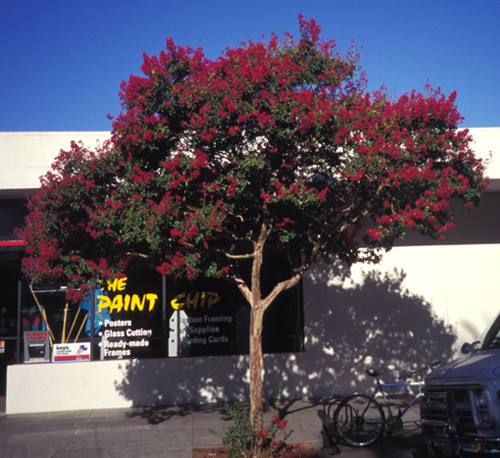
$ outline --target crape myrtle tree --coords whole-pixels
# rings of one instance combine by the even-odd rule
[[[30,211],[20,235],[28,244],[24,270],[33,281],[51,277],[68,284],[68,298],[77,302],[96,278],[106,279],[124,271],[131,262],[144,260],[157,266],[158,272],[171,278],[217,277],[235,283],[250,306],[250,398],[252,417],[262,405],[262,318],[278,295],[296,285],[312,264],[339,259],[349,263],[375,261],[410,229],[439,240],[454,224],[448,207],[451,199],[460,199],[467,208],[477,205],[486,184],[482,162],[471,152],[469,132],[456,129],[462,119],[455,105],[455,93],[448,96],[428,87],[424,94],[414,92],[393,100],[382,90],[368,94],[358,55],[353,51],[341,56],[333,41],[320,38],[320,26],[299,16],[300,38],[271,36],[265,43],[249,42],[227,50],[216,60],[207,59],[201,50],[178,46],[167,38],[166,49],[157,56],[144,55],[143,76],[132,76],[121,87],[122,112],[114,120],[111,140],[92,151],[74,142],[70,150],[61,152],[51,170],[42,180],[41,190],[28,202]],[[260,285],[265,249],[271,245],[289,255],[290,275],[264,294]]]

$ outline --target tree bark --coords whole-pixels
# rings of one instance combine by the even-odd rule
[[[250,417],[256,429],[262,429],[263,425],[262,411],[263,403],[263,393],[262,372],[264,365],[263,360],[262,341],[263,312],[262,307],[253,305],[251,309],[250,338],[250,362],[249,366],[250,376]]]
[[[238,287],[249,303],[251,311],[250,324],[249,358],[250,392],[250,417],[256,429],[263,429],[263,372],[264,366],[262,344],[263,318],[266,310],[281,292],[290,288],[297,284],[302,276],[302,272],[297,273],[287,280],[281,282],[274,287],[267,297],[262,298],[261,283],[261,279],[264,251],[265,245],[270,232],[267,227],[263,225],[258,239],[254,244],[254,250],[252,256],[252,264],[251,283],[250,288],[242,281],[238,283]]]
[[[262,269],[264,248],[268,235],[268,229],[263,225],[258,239],[254,244],[254,253],[252,266],[251,287],[251,298],[250,305],[251,309],[250,338],[249,346],[250,354],[250,410],[251,420],[257,429],[262,429],[263,421],[262,409],[263,404],[262,372],[264,365],[263,361],[262,342],[263,316],[265,309],[262,299],[261,286],[261,275]]]

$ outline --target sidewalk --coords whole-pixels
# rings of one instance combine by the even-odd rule
[[[203,405],[154,408],[141,408],[77,411],[54,413],[11,415],[0,414],[0,458],[94,458],[129,457],[138,458],[147,457],[192,458],[193,448],[217,446],[221,445],[221,439],[210,433],[209,429],[220,431],[229,424],[221,405]],[[322,404],[311,401],[285,402],[282,411],[288,422],[286,430],[289,434],[287,443],[310,441],[320,458],[327,458],[333,456],[322,451],[321,424],[316,411],[322,408]],[[425,458],[419,429],[413,423],[406,426],[401,435],[384,441],[376,446],[364,449],[358,449],[342,446],[340,456],[356,458]]]

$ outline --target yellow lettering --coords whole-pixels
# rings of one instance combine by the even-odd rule
[[[98,295],[97,298],[99,300],[98,307],[98,313],[101,314],[102,310],[102,309],[110,307],[111,301],[108,296]]]
[[[123,291],[126,287],[127,277],[123,277],[121,278],[116,278],[113,280],[108,280],[107,284],[108,286],[108,290],[111,291]]]
[[[149,302],[149,311],[152,311],[155,305],[157,298],[158,300],[158,295],[153,293],[149,293],[145,295],[147,296],[146,297]]]
[[[199,296],[199,291],[192,296],[191,293],[187,296],[186,303],[187,308],[190,308],[197,309]]]
[[[117,311],[115,312],[120,312],[123,307],[123,297],[122,295],[118,295],[114,297],[110,308],[110,313],[115,310]]]
[[[127,277],[123,277],[119,279],[118,280],[118,290],[122,291],[126,288],[126,284],[128,279]]]
[[[183,307],[184,307],[185,304],[183,300],[185,296],[185,293],[182,293],[178,295],[171,301],[171,307],[175,310],[177,310]]]
[[[96,296],[99,301],[98,306],[98,313],[100,314],[104,308],[109,308],[109,312],[119,312],[123,309],[126,311],[130,310],[133,311],[137,308],[138,310],[142,311],[147,302],[149,311],[152,311],[155,306],[159,295],[152,293],[147,293],[142,296],[142,300],[138,294],[130,295],[123,295],[119,294],[114,297],[112,301],[108,296]],[[174,298],[172,302],[172,308],[181,307],[185,305],[176,303]]]
[[[194,292],[186,293],[182,293],[178,294],[175,298],[171,300],[171,307],[175,310],[179,310],[185,306],[190,309],[197,309],[198,305],[202,308],[206,306],[210,309],[212,305],[213,305],[221,301],[219,294],[216,292],[209,291],[205,292],[205,291],[193,293]]]
[[[132,311],[135,310],[136,305],[140,311],[142,311],[144,307],[145,297],[143,296],[142,302],[140,299],[138,295],[137,294],[133,294],[135,295],[132,295],[131,305],[131,309]]]
[[[219,302],[220,301],[220,297],[218,293],[216,292],[207,291],[208,298],[207,303],[209,310],[211,307],[211,306]]]
[[[119,312],[123,309],[126,311],[133,311],[137,308],[139,311],[143,311],[146,304],[148,305],[148,310],[152,311],[154,308],[158,299],[158,295],[153,293],[146,293],[141,297],[137,294],[130,295],[128,294],[117,294],[112,300],[108,297],[103,295],[96,297],[99,301],[98,306],[98,313],[100,314],[104,308],[108,308],[110,312]],[[125,291],[127,284],[128,277],[122,277],[107,281],[107,289],[110,291]],[[186,295],[182,294],[178,296],[171,302],[172,308],[177,309],[184,306],[184,302],[179,302]]]
[[[125,299],[124,306],[125,311],[127,311],[129,310],[129,306],[131,298],[129,294],[125,295]]]

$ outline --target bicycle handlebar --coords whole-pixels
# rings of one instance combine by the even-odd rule
[[[422,368],[416,370],[401,374],[398,378],[400,380],[405,380],[413,377],[416,375],[420,375],[425,372],[432,370],[442,362],[440,361],[436,361],[429,364]]]
[[[398,376],[398,380],[405,380],[412,377],[425,371],[432,370],[442,362],[440,361],[436,361],[429,364],[422,368],[402,374]],[[387,370],[376,370],[371,368],[365,371],[369,376],[373,377],[377,377],[387,372]]]
[[[364,372],[368,373],[366,374],[372,377],[378,377],[378,376],[383,374],[387,372],[386,370],[379,370],[369,369]]]

